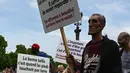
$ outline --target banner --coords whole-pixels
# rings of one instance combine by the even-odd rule
[[[49,72],[50,64],[49,66],[50,62],[49,58],[47,58],[36,56],[24,54],[18,54],[17,65],[17,73],[49,73]]]
[[[81,20],[81,12],[80,14],[78,5],[77,0],[37,0],[38,5],[42,21],[45,32],[46,33],[60,28],[70,24],[78,21]]]
[[[78,41],[68,40],[68,47],[70,51],[70,52],[78,62],[81,62],[82,56],[83,51],[86,45],[86,43],[81,41]],[[64,47],[64,45],[62,40],[60,40],[60,42],[58,46],[58,48],[56,54],[55,61],[62,63],[68,64],[66,62],[66,53]]]

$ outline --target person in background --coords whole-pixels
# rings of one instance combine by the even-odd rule
[[[8,65],[3,71],[2,73],[11,73],[10,67]]]
[[[2,72],[2,73],[6,73],[7,70],[5,68]]]
[[[71,73],[71,71],[69,65],[67,67],[63,72],[64,73]]]
[[[31,47],[31,51],[33,55],[44,57],[48,57],[45,53],[38,51],[40,50],[40,46],[38,44],[34,43]]]
[[[10,73],[15,73],[15,72],[12,66],[10,66]]]
[[[122,67],[123,73],[130,73],[130,35],[126,32],[121,32],[118,37],[118,42],[121,49],[120,52],[122,60]]]
[[[56,73],[62,73],[64,70],[64,66],[62,65],[58,65],[58,69]]]
[[[40,46],[38,44],[34,43],[31,47],[31,51],[33,55],[40,56],[41,57],[45,57],[50,58],[47,56],[48,55],[42,52],[40,52]],[[50,73],[55,73],[56,72],[55,67],[51,62],[50,64]]]

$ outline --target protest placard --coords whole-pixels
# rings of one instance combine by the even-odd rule
[[[65,45],[64,45],[67,56],[70,53],[66,42],[66,37],[64,32],[64,28],[63,27],[67,25],[71,24],[80,20],[81,20],[81,13],[80,13],[77,0],[37,0],[38,5],[42,21],[45,33],[47,33],[55,30],[60,28],[61,33],[63,41]],[[71,72],[73,73],[72,69],[74,68],[71,66],[70,66],[71,68]]]
[[[77,0],[37,0],[38,5],[42,21],[45,32],[45,33],[50,32],[54,30],[58,29],[65,26],[78,21],[81,19],[81,14],[80,14],[78,5]]]
[[[70,51],[70,55],[71,53],[77,61],[80,62],[81,62],[82,56],[83,51],[86,44],[85,42],[72,40],[68,40],[68,47]],[[66,65],[66,53],[64,47],[63,41],[61,39],[60,42],[58,46],[58,48],[56,54],[55,61],[62,63],[65,63]]]
[[[32,55],[22,54],[18,54],[17,65],[17,73],[49,73],[49,72],[50,64],[49,66],[50,62],[49,58],[41,57]]]

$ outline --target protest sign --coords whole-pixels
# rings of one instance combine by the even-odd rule
[[[85,46],[86,46],[86,43],[81,41],[78,41],[68,40],[68,47],[70,51],[70,55],[71,53],[77,61],[80,62],[81,62],[82,56],[83,51]],[[58,48],[56,54],[55,61],[62,63],[65,63],[66,65],[66,53],[64,47],[63,41],[61,39],[60,42],[58,46]]]
[[[65,32],[64,34],[64,29],[63,27],[70,24],[78,21],[81,20],[81,14],[80,14],[77,0],[37,0],[38,5],[42,21],[45,33],[47,33],[55,30],[60,28],[61,33],[63,41],[65,45],[64,44],[65,50],[67,55],[69,55],[70,52],[69,51],[66,41]],[[71,72],[73,73],[72,69],[74,68],[71,66],[70,65],[71,69]]]
[[[54,30],[58,29],[65,26],[78,21],[81,19],[81,12],[80,14],[78,5],[77,0],[37,0],[38,5],[42,21],[45,32],[45,33],[50,32]]]
[[[50,65],[49,66],[50,62],[49,58],[41,57],[32,55],[22,54],[18,54],[17,65],[17,73],[49,73],[49,69]]]

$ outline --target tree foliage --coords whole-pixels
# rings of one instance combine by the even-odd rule
[[[5,54],[7,45],[7,41],[5,39],[1,34],[0,36],[0,52],[4,54]]]
[[[20,44],[21,45],[16,45],[16,49],[17,48],[15,52],[17,53],[21,53],[26,54],[27,52],[26,51],[26,47],[24,45]]]
[[[1,34],[0,37],[0,69],[4,68],[5,64],[6,66],[5,62],[6,58],[6,53],[5,55],[6,52],[7,42],[3,36]]]
[[[5,67],[10,66],[16,66],[17,64],[17,59],[18,53],[27,54],[33,54],[31,52],[31,48],[26,48],[25,45],[19,44],[20,45],[16,45],[16,48],[15,52],[13,52],[7,53],[6,50],[7,45],[8,46],[7,42],[3,36],[1,34],[0,36],[0,71],[4,69]],[[52,64],[56,67],[60,64],[62,63],[55,62],[53,58],[51,57],[53,56],[48,55],[48,54],[42,51],[42,52],[48,56],[49,59],[50,57],[50,60],[51,64]],[[65,68],[66,66],[66,64],[62,64],[64,65]]]
[[[31,54],[31,48],[28,48],[26,51],[27,54]]]

